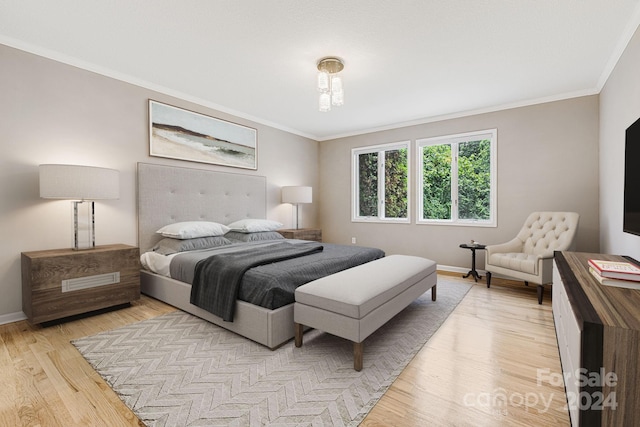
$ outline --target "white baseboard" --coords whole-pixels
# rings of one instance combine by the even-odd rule
[[[0,315],[0,325],[11,323],[27,319],[27,317],[24,313],[20,311],[20,312],[11,313],[2,315]]]

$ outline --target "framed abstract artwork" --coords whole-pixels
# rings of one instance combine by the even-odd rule
[[[161,157],[233,167],[257,170],[257,130],[252,128],[155,101],[149,99],[149,122],[150,152],[151,156]]]

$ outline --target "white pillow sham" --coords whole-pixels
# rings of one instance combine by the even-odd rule
[[[230,231],[229,227],[215,222],[203,221],[187,221],[185,222],[180,222],[167,225],[159,229],[156,233],[158,233],[165,237],[177,239],[187,239],[212,236],[221,236]]]
[[[246,233],[257,232],[274,231],[282,227],[284,225],[276,221],[269,220],[263,219],[241,219],[243,220],[236,221],[228,225],[231,230]]]

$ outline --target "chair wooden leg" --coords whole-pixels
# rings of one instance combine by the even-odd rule
[[[543,285],[538,285],[537,288],[538,303],[541,304],[542,304],[544,288]]]
[[[295,347],[301,347],[303,342],[303,325],[298,323],[294,323],[295,343]]]
[[[492,275],[491,277],[491,273],[490,271],[486,271],[486,276],[487,288],[491,287],[490,286],[491,279]]]
[[[432,301],[436,301],[436,295],[437,297],[436,290],[436,286],[438,285],[434,285],[431,289],[432,293],[432,296],[431,294]]]
[[[354,342],[354,369],[357,371],[361,371],[363,366],[363,344],[362,342],[358,343]]]

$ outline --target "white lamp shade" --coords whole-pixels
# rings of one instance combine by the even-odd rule
[[[312,187],[304,186],[284,186],[281,190],[282,203],[289,203],[293,204],[306,203],[312,203]]]
[[[39,166],[40,197],[45,198],[81,200],[119,199],[119,174],[118,170],[88,166],[58,164],[43,164]]]

